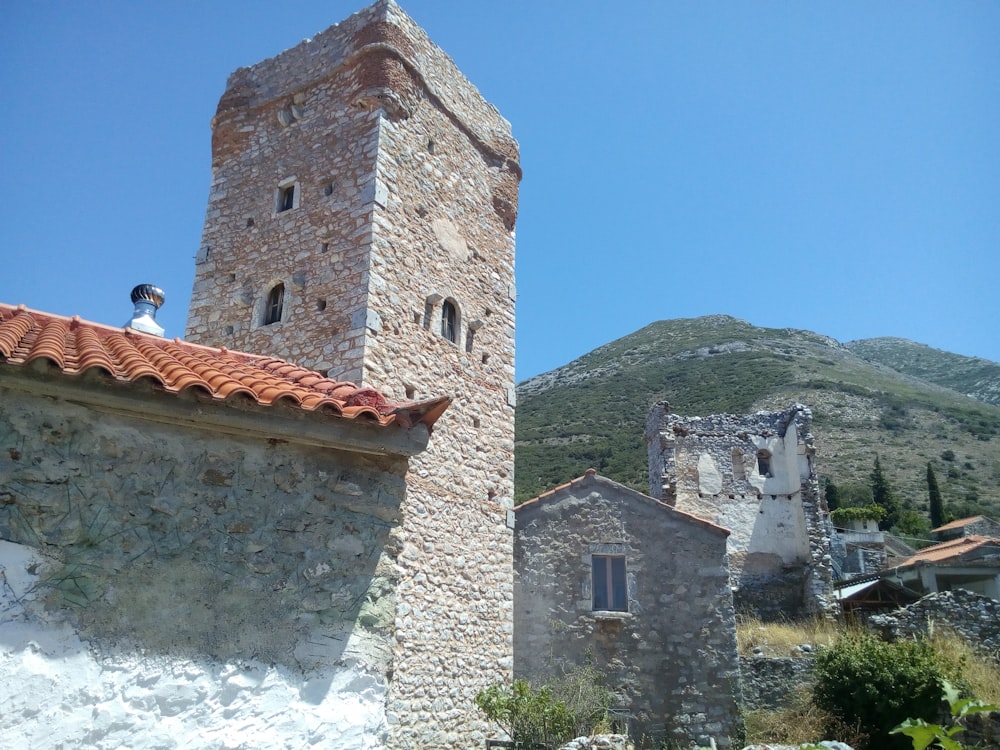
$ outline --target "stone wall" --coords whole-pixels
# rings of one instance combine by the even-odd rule
[[[713,736],[722,748],[740,732],[735,622],[725,560],[725,531],[605,479],[590,475],[516,508],[514,654],[516,675],[539,683],[573,665],[592,664],[604,672],[622,707],[632,710],[634,737],[651,736],[704,744]],[[595,611],[592,586],[592,555],[623,555],[627,573],[627,611]]]
[[[795,657],[779,657],[749,656],[740,658],[740,673],[743,708],[747,710],[774,710],[789,707],[796,692],[810,687],[814,681],[815,659],[809,656]]]
[[[411,461],[402,513],[404,544],[398,560],[401,603],[395,626],[395,660],[388,714],[394,748],[479,745],[490,730],[472,701],[480,688],[510,678],[512,665],[512,531],[506,524],[513,497],[514,403],[514,232],[519,178],[518,149],[509,125],[418,26],[392,0],[383,0],[275,57],[232,74],[213,122],[212,182],[187,327],[189,340],[280,357],[376,388],[398,400],[451,395],[454,403],[437,424],[430,449]],[[283,283],[286,302],[279,322],[262,325],[268,291]],[[442,334],[442,313],[446,303],[456,312],[454,335]],[[288,185],[296,186],[294,206],[279,212],[277,198]]]
[[[721,415],[685,418],[671,413],[665,401],[652,409],[647,424],[651,495],[694,515],[705,518],[732,530],[728,545],[732,581],[737,609],[769,619],[832,612],[830,542],[818,485],[809,410],[799,404],[783,412],[761,412],[747,416]]]
[[[971,646],[984,656],[993,658],[1000,664],[1000,601],[961,589],[929,594],[918,601],[891,614],[874,615],[868,618],[868,625],[890,639],[927,634],[929,628],[944,627],[955,631]]]
[[[246,435],[223,435],[84,408],[76,399],[33,398],[2,387],[0,397],[0,517],[6,605],[0,616],[3,650],[0,662],[0,732],[15,746],[130,745],[140,736],[149,748],[178,731],[229,742],[238,735],[256,743],[269,736],[283,746],[305,745],[330,732],[341,735],[340,747],[375,748],[390,734],[385,708],[393,661],[406,459],[359,455]],[[172,398],[147,392],[142,398]]]

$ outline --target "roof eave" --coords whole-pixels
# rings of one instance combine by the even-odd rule
[[[423,451],[427,446],[430,432],[426,424],[419,422],[408,428],[393,424],[381,425],[374,421],[323,414],[278,405],[262,406],[248,399],[215,400],[190,391],[183,394],[169,394],[147,382],[121,382],[109,377],[71,377],[55,371],[51,374],[39,372],[36,368],[0,367],[0,385],[28,394],[61,399],[130,418],[239,436],[281,440],[291,443],[372,455],[410,457]]]

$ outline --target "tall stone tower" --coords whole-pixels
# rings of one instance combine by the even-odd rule
[[[512,535],[506,518],[513,499],[514,358],[514,232],[519,178],[518,149],[509,125],[393,0],[382,0],[280,55],[232,73],[213,122],[213,176],[186,333],[188,341],[277,356],[326,373],[331,378],[367,384],[400,399],[452,395],[453,404],[437,424],[428,450],[410,462],[398,549],[389,551],[399,575],[387,722],[392,747],[454,747],[479,745],[485,728],[471,700],[480,688],[510,676],[512,628]]]

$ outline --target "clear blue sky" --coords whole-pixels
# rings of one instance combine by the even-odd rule
[[[655,320],[725,312],[763,326],[805,328],[843,340],[896,335],[955,352],[1000,361],[1000,3],[983,1],[783,2],[496,0],[489,2],[403,0],[405,8],[513,124],[524,168],[518,226],[518,380],[552,369]],[[0,33],[0,254],[0,301],[118,325],[130,317],[130,287],[148,281],[164,287],[169,299],[158,317],[171,337],[182,335],[210,177],[210,120],[230,71],[277,53],[354,12],[363,2],[41,1],[4,4]]]

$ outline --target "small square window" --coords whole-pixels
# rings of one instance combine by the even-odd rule
[[[593,611],[628,611],[628,601],[625,556],[598,555],[594,554],[592,558],[592,577]]]

